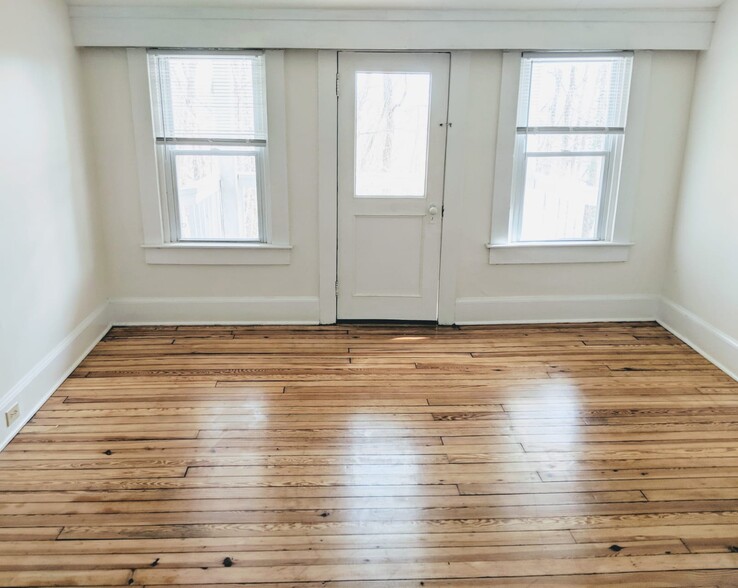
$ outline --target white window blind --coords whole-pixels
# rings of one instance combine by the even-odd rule
[[[522,58],[517,118],[517,132],[511,213],[511,241],[606,241],[613,223],[614,205],[618,188],[624,137],[626,128],[632,64],[632,53],[525,53]]]
[[[265,145],[267,137],[266,128],[263,54],[220,54],[216,52],[183,55],[169,52],[152,52],[150,56],[150,72],[157,99],[154,105],[155,131],[158,140],[194,141],[224,142],[233,141],[244,143]]]
[[[567,54],[535,54],[525,53],[522,60],[520,96],[518,114],[518,128],[522,131],[532,133],[548,130],[573,132],[579,130],[591,132],[614,131],[623,131],[626,123],[632,61],[632,54],[589,54],[585,55]]]

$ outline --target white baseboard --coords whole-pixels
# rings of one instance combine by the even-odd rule
[[[111,327],[108,312],[108,306],[106,302],[91,313],[71,332],[48,353],[18,382],[0,399],[0,415],[18,402],[20,409],[20,418],[8,428],[3,419],[0,423],[0,450],[10,441],[93,348]]]
[[[240,298],[123,298],[111,300],[91,313],[66,337],[34,366],[13,388],[0,398],[0,415],[17,402],[21,409],[21,418],[9,428],[0,423],[0,450],[6,445],[101,339],[112,325],[143,324],[319,324],[319,299],[315,297],[246,297]],[[530,297],[462,298],[456,300],[456,324],[489,324],[630,321],[655,320],[738,381],[738,341],[674,302],[657,296],[569,296],[565,297]]]
[[[110,315],[115,325],[168,324],[319,324],[319,297],[202,297],[200,298],[119,298],[110,300]]]
[[[459,298],[456,302],[455,323],[460,325],[469,324],[499,324],[618,321],[644,321],[656,319],[659,307],[659,297],[644,295],[622,296],[556,296]]]
[[[738,340],[732,337],[678,304],[666,298],[662,298],[659,311],[658,322],[664,327],[734,379],[738,381]]]
[[[0,451],[32,417],[100,340],[112,325],[147,324],[319,324],[319,301],[317,297],[210,298],[124,298],[111,300],[97,308],[44,357],[10,390],[0,398],[0,416],[17,402],[20,407],[21,417],[10,427],[5,427],[4,420],[0,423]]]

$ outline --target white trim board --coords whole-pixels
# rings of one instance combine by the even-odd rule
[[[164,243],[160,245],[143,245],[146,263],[153,264],[216,265],[290,265],[292,245],[274,245],[266,243],[250,244],[245,243],[213,244]]]
[[[171,324],[245,324],[301,324],[310,325],[319,323],[319,297],[299,297],[172,297],[119,298],[109,300],[110,312],[114,325]]]
[[[337,163],[338,151],[337,134],[338,130],[337,91],[338,55],[337,51],[318,51],[318,127],[319,131],[318,152],[319,198],[318,206],[319,218],[319,272],[320,318],[321,325],[335,323],[337,315],[337,296],[336,292],[337,270],[337,201],[338,172]]]
[[[657,320],[662,326],[684,342],[709,361],[714,364],[738,382],[738,340],[737,340],[678,304],[662,297]]]
[[[463,213],[464,198],[466,191],[466,169],[469,123],[467,113],[470,94],[471,60],[471,51],[453,51],[451,56],[447,126],[445,169],[442,209],[442,235],[439,279],[438,322],[444,325],[453,324],[455,320],[455,310],[458,261],[460,257],[460,244],[464,230]]]
[[[619,296],[542,296],[480,297],[458,298],[456,302],[456,324],[504,324],[527,323],[589,322],[618,321],[649,321],[656,320],[659,306],[659,297],[655,295],[621,295]]]
[[[568,263],[601,263],[624,262],[628,260],[632,243],[598,242],[576,243],[566,243],[560,242],[543,244],[529,243],[513,243],[501,245],[488,244],[489,254],[489,263],[495,265],[513,264]]]
[[[580,10],[387,10],[263,9],[203,7],[138,6],[71,6],[70,13],[73,35],[77,46],[170,47],[243,47],[246,39],[248,47],[363,50],[544,49],[617,49],[704,50],[709,47],[717,9],[672,10],[662,9]]]
[[[37,362],[33,368],[0,399],[0,414],[4,414],[14,403],[19,403],[21,416],[9,429],[3,420],[0,424],[0,451],[33,416],[110,329],[111,323],[109,319],[108,304],[104,303],[87,316],[61,341],[56,346]]]

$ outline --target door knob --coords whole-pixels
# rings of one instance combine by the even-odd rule
[[[438,214],[438,208],[436,205],[432,204],[431,204],[428,209],[428,213],[432,216],[434,216]]]

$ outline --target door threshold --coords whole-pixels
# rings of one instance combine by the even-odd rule
[[[407,325],[430,326],[439,326],[438,320],[418,320],[396,319],[337,319],[336,324],[344,324],[359,325],[363,324],[372,325],[386,325],[390,326]]]

